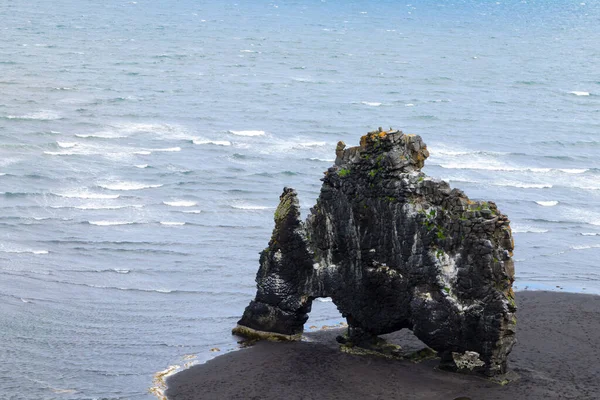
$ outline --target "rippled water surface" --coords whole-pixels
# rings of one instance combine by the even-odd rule
[[[422,136],[432,152],[425,171],[463,189],[471,198],[493,200],[511,217],[516,244],[517,288],[541,288],[600,293],[600,78],[598,74],[600,10],[597,2],[563,1],[422,1],[411,3],[395,1],[222,1],[46,1],[0,2],[0,258],[0,392],[8,399],[149,399],[153,373],[173,365],[209,358],[211,348],[231,349],[235,344],[229,333],[253,294],[259,252],[266,246],[272,229],[272,214],[284,185],[297,188],[305,214],[318,195],[322,173],[333,161],[336,141],[357,144],[359,136],[379,126],[399,128]],[[332,303],[315,303],[309,326],[341,321]]]

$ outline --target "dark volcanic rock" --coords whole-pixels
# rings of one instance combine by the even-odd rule
[[[305,223],[301,221],[296,191],[285,188],[275,215],[275,228],[269,245],[261,254],[256,297],[246,309],[234,332],[245,336],[296,339],[300,337],[314,298],[330,296],[348,323],[348,337],[343,341],[362,347],[374,347],[378,336],[405,328],[411,329],[419,339],[438,352],[444,367],[478,372],[491,376],[506,373],[506,359],[515,342],[516,310],[512,288],[514,269],[512,258],[513,242],[508,218],[491,202],[472,201],[460,190],[450,188],[446,182],[432,179],[420,171],[429,154],[420,137],[396,131],[385,132],[381,130],[362,136],[360,146],[346,149],[342,141],[338,144],[335,164],[325,174],[320,195]]]

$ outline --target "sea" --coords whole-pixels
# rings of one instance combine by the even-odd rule
[[[510,218],[515,238],[516,290],[550,290],[600,294],[600,1],[562,0],[435,0],[298,0],[294,1],[118,0],[2,0],[0,6],[0,392],[3,399],[152,399],[164,389],[164,375],[238,348],[230,332],[254,294],[259,252],[267,245],[273,226],[273,213],[284,186],[297,189],[305,217],[318,196],[323,173],[333,163],[337,141],[357,146],[360,136],[381,126],[423,136],[431,154],[423,171],[465,191],[472,199],[493,200]],[[306,330],[339,324],[343,321],[330,299],[315,302]]]

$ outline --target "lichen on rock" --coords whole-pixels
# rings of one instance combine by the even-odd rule
[[[492,202],[472,201],[461,190],[451,189],[446,182],[429,177],[421,171],[429,153],[420,136],[404,134],[396,130],[384,131],[380,129],[361,137],[360,146],[347,148],[343,142],[337,143],[335,164],[325,173],[319,198],[305,222],[301,220],[297,194],[293,189],[285,188],[275,215],[275,226],[269,246],[261,253],[256,297],[246,309],[234,332],[245,336],[254,335],[293,339],[300,338],[314,298],[330,296],[348,323],[348,344],[368,348],[380,335],[406,328],[411,329],[417,337],[437,352],[445,368],[460,369],[454,354],[477,353],[480,365],[473,365],[474,371],[493,376],[505,373],[507,356],[515,343],[516,309],[512,287],[514,272],[512,253],[514,245],[508,218]]]

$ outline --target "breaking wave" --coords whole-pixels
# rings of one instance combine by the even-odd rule
[[[122,182],[100,183],[99,182],[98,186],[105,189],[116,191],[122,191],[139,190],[153,188],[158,188],[164,186],[161,184],[147,184],[136,182],[132,182],[120,181]]]
[[[197,205],[197,202],[184,200],[177,200],[173,201],[164,201],[163,204],[174,207],[192,207]]]
[[[238,136],[263,136],[265,135],[265,131],[257,130],[243,130],[239,131],[235,130],[229,130],[228,133]]]

